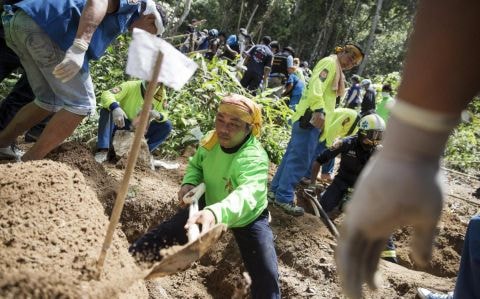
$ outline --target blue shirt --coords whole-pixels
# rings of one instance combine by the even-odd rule
[[[236,35],[231,35],[227,38],[226,43],[227,45],[234,50],[236,50],[233,48],[239,48],[238,39]]]
[[[301,80],[300,80],[298,76],[293,73],[290,73],[287,81],[286,84],[292,84],[293,86],[291,93],[291,96],[297,96],[302,95],[304,87],[304,82]]]
[[[78,27],[81,14],[86,3],[86,0],[25,0],[15,4],[34,20],[63,51],[67,51],[73,43]],[[88,71],[88,60],[93,59],[99,59],[104,53],[109,44],[120,34],[127,31],[132,22],[139,17],[140,1],[132,0],[119,0],[119,5],[118,10],[114,13],[107,14],[99,25],[92,37],[89,47],[86,53],[86,58],[82,68]]]

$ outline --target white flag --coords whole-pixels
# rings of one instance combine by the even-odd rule
[[[157,81],[162,83],[176,90],[180,90],[184,84],[188,81],[198,67],[196,63],[177,50],[166,41],[136,27],[133,31],[133,38],[128,51],[128,57],[126,73],[130,75],[147,81],[151,80],[153,70],[159,51],[163,52],[163,59],[159,76]]]

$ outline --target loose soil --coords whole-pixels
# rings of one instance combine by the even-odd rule
[[[77,298],[110,298],[114,297],[137,298],[241,298],[246,281],[243,275],[244,269],[238,249],[231,233],[227,232],[209,252],[189,269],[181,273],[146,282],[140,278],[146,273],[139,270],[128,253],[129,244],[158,223],[174,214],[177,208],[176,194],[186,167],[186,157],[179,158],[180,168],[173,170],[158,169],[154,171],[144,167],[137,168],[132,178],[121,220],[108,254],[101,280],[94,279],[96,273],[95,262],[99,254],[116,194],[115,190],[123,175],[123,170],[110,163],[97,164],[88,148],[76,143],[65,143],[44,161],[0,165],[0,292],[1,298],[44,298],[48,297]],[[446,181],[448,195],[438,228],[439,232],[432,261],[426,268],[419,269],[410,258],[409,247],[411,229],[407,227],[397,231],[395,235],[399,265],[386,262],[380,264],[380,288],[375,292],[366,289],[365,298],[415,298],[418,286],[446,292],[453,289],[458,268],[467,223],[471,216],[479,213],[480,201],[480,185],[478,177],[470,177],[447,171]],[[298,218],[287,215],[275,207],[269,207],[279,263],[281,288],[283,298],[344,298],[340,291],[333,255],[336,242],[320,218],[309,214]],[[341,215],[334,220],[339,226],[343,219]]]

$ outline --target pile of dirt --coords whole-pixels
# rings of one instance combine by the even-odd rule
[[[45,160],[43,161],[0,165],[0,228],[0,297],[5,298],[27,297],[32,298],[109,298],[118,296],[128,298],[149,298],[144,283],[138,279],[143,277],[127,250],[128,244],[124,235],[120,230],[116,231],[100,280],[95,280],[97,273],[95,264],[100,252],[108,222],[101,205],[92,190],[88,187],[82,174],[64,164]]]
[[[169,171],[163,169],[153,171],[145,165],[136,165],[135,171],[130,181],[128,192],[125,200],[124,211],[121,216],[120,224],[129,241],[132,242],[144,233],[178,208],[176,200],[176,193],[180,186],[185,162],[179,170]],[[48,155],[47,159],[62,162],[82,172],[89,186],[94,190],[105,209],[105,214],[110,217],[117,193],[118,184],[122,181],[124,170],[119,165],[126,161],[126,157],[114,164],[106,162],[102,164],[96,162],[89,148],[82,144],[75,142],[65,142]]]
[[[136,273],[128,253],[124,252],[128,245],[120,233],[116,235],[116,242],[108,256],[106,273],[99,286],[92,280],[93,266],[103,239],[95,236],[103,236],[107,220],[102,209],[89,189],[83,185],[82,176],[61,164],[50,162],[38,162],[14,165],[0,165],[0,196],[2,212],[0,219],[0,261],[0,294],[11,295],[20,290],[31,290],[32,297],[49,297],[53,294],[77,294],[85,289],[94,289],[107,298],[113,284],[113,273]],[[453,290],[468,220],[479,211],[480,184],[477,177],[468,178],[449,172],[446,180],[448,196],[439,226],[432,263],[422,270],[411,261],[409,243],[413,231],[407,227],[395,232],[399,265],[386,262],[380,264],[381,279],[377,293],[366,289],[365,298],[415,298],[416,287],[425,287],[444,292]],[[278,257],[282,298],[343,298],[339,284],[334,259],[336,241],[319,217],[308,214],[300,218],[287,215],[275,206],[269,206],[272,217],[271,225],[275,238],[275,245]],[[238,248],[231,232],[227,232],[208,254],[186,271],[146,283],[150,298],[229,298],[235,294],[237,286],[244,283],[244,268]],[[155,171],[137,168],[133,174],[121,219],[120,227],[131,242],[152,227],[173,215],[178,208],[177,195],[187,162],[185,158],[179,158],[180,168],[172,170],[159,169]],[[88,150],[80,144],[68,143],[61,146],[50,158],[64,162],[81,171],[86,179],[86,184],[94,190],[110,216],[114,196],[107,196],[122,178],[124,172],[111,163],[97,164]],[[122,261],[124,269],[114,268],[113,261]],[[7,189],[15,200],[4,199]],[[334,222],[340,226],[343,218],[341,214]],[[138,291],[145,292],[144,284],[136,286]],[[60,228],[66,230],[65,235],[60,234]],[[121,281],[116,286],[129,284]],[[269,173],[276,172],[273,165]],[[134,294],[131,298],[143,297]],[[46,234],[47,229],[53,232]]]
[[[75,142],[67,142],[62,144],[49,154],[46,158],[55,161],[64,163],[81,172],[87,181],[88,186],[93,188],[98,198],[103,204],[107,211],[111,211],[113,204],[113,200],[115,196],[115,191],[117,187],[117,182],[108,174],[103,166],[96,162],[89,148],[82,144]]]

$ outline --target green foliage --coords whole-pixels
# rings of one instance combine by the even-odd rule
[[[167,97],[169,102],[169,118],[172,122],[174,129],[169,137],[159,150],[160,155],[172,157],[179,155],[188,144],[192,142],[190,138],[184,138],[191,135],[190,130],[198,126],[204,134],[214,128],[214,122],[218,105],[222,98],[229,93],[236,93],[251,97],[239,84],[235,73],[225,60],[219,60],[215,58],[211,61],[206,60],[198,54],[192,58],[198,63],[199,68],[193,78],[179,91],[170,91]],[[286,143],[289,138],[289,129],[287,120],[291,113],[287,105],[282,101],[274,101],[266,97],[270,93],[266,91],[253,99],[263,106],[263,132],[260,139],[271,159],[274,163],[279,163],[285,149]]]
[[[471,119],[467,119],[457,127],[449,138],[445,152],[445,163],[448,167],[462,171],[467,172],[474,170],[478,170],[480,163],[480,142],[478,141],[480,137],[480,98],[475,98],[468,106],[468,112],[463,113]]]

